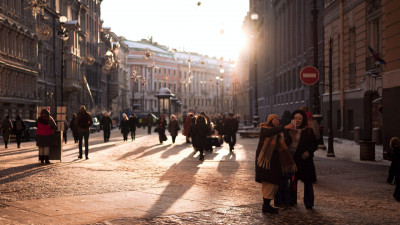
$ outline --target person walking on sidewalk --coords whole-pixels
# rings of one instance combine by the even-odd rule
[[[193,125],[193,129],[191,129],[192,143],[194,148],[198,150],[200,153],[199,161],[204,161],[204,150],[206,149],[207,141],[207,136],[211,135],[210,134],[210,130],[209,127],[207,123],[207,119],[203,116],[202,115],[198,115]]]
[[[148,129],[148,133],[149,135],[151,134],[151,130],[153,125],[153,114],[152,116],[151,112],[149,112],[146,119]]]
[[[103,129],[103,132],[104,142],[108,142],[110,137],[111,130],[113,123],[112,125],[112,120],[109,113],[107,112],[105,112],[101,120],[100,125],[100,129]]]
[[[120,123],[119,128],[120,129],[123,136],[124,143],[126,140],[127,142],[128,135],[130,131],[130,125],[129,120],[126,114],[124,112],[122,115],[122,119]]]
[[[176,136],[178,135],[178,132],[180,129],[178,122],[175,115],[173,113],[170,117],[170,123],[168,125],[168,130],[171,135],[172,139],[172,143],[175,143]]]
[[[135,140],[136,127],[138,127],[138,121],[135,114],[133,113],[132,113],[129,118],[129,123],[131,135],[131,139],[132,141]]]
[[[296,172],[296,165],[288,150],[288,149],[284,141],[283,130],[295,129],[293,124],[289,124],[285,126],[280,126],[279,117],[274,114],[270,114],[267,118],[266,123],[260,124],[260,137],[256,153],[255,166],[255,173],[256,171],[255,181],[262,184],[262,189],[263,201],[262,212],[271,213],[278,213],[278,210],[270,205],[271,200],[273,199],[278,189],[278,187],[282,173]]]
[[[69,125],[70,129],[71,129],[75,144],[76,142],[77,144],[79,139],[78,134],[78,128],[76,124],[77,120],[77,116],[76,113],[73,113],[72,118]]]
[[[190,130],[192,125],[192,119],[194,118],[194,114],[192,113],[188,113],[188,114],[185,119],[184,122],[184,124],[183,135],[186,136],[186,143],[190,144],[192,142],[188,139],[191,137],[189,133]]]
[[[387,182],[391,184],[394,178],[396,184],[395,191],[393,195],[396,200],[396,201],[400,202],[400,139],[397,137],[392,137],[390,141],[390,147],[392,148],[393,152],[391,165],[389,170],[389,174]]]
[[[13,128],[13,125],[10,119],[9,120],[9,116],[6,116],[5,120],[2,123],[1,130],[1,134],[2,134],[5,145],[5,148],[8,148],[8,143],[10,140],[10,136],[12,132]]]
[[[159,136],[160,145],[161,144],[168,139],[167,138],[165,134],[165,130],[167,125],[167,123],[165,119],[165,115],[163,114],[161,114],[160,118],[156,123],[155,133],[156,132],[158,132]]]
[[[229,113],[228,117],[225,121],[224,127],[225,133],[225,140],[229,145],[229,149],[231,153],[234,149],[234,148],[236,141],[236,134],[238,130],[238,121],[233,117],[234,115],[233,113]]]
[[[296,130],[289,131],[290,138],[286,139],[290,149],[295,149],[294,157],[297,167],[297,172],[295,178],[295,186],[297,187],[298,180],[303,181],[304,185],[304,204],[308,210],[312,209],[314,205],[314,195],[313,184],[316,180],[316,173],[313,158],[318,146],[318,142],[312,129],[307,126],[307,116],[305,112],[301,110],[297,110],[292,113],[291,118],[294,122],[296,126]]]
[[[67,134],[68,130],[69,126],[68,128],[68,124],[65,120],[64,123],[64,125],[63,136],[65,144],[67,144]]]
[[[20,148],[22,134],[25,130],[26,127],[24,123],[19,115],[16,116],[16,121],[14,123],[13,129],[14,133],[16,136],[17,147]]]
[[[42,109],[42,110],[38,119],[37,120],[37,138],[36,136],[37,145],[39,148],[39,159],[43,165],[43,163],[49,164],[50,163],[49,158],[50,148],[52,147],[54,130],[56,129],[56,124],[54,120],[50,115],[49,111],[46,109]]]
[[[82,105],[79,110],[76,121],[75,125],[76,125],[78,129],[79,147],[79,154],[78,158],[82,160],[82,143],[84,138],[85,144],[85,156],[86,160],[90,158],[88,157],[89,149],[89,145],[88,140],[89,142],[90,127],[93,125],[93,121],[92,117],[88,111],[87,113],[86,106]]]

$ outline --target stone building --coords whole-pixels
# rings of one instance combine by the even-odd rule
[[[249,85],[250,104],[253,119],[257,109],[260,121],[265,121],[266,117],[271,113],[282,115],[284,111],[292,111],[304,105],[308,105],[311,110],[313,103],[313,86],[307,86],[302,83],[299,76],[301,69],[306,66],[314,66],[323,68],[323,24],[318,22],[318,41],[317,39],[319,55],[318,60],[318,65],[314,65],[313,50],[314,52],[312,21],[312,0],[250,0],[250,12],[246,17],[244,23],[248,30],[251,43],[249,50],[249,72],[250,70]],[[316,1],[318,10],[322,8],[322,1]],[[253,21],[251,17],[255,12],[258,16],[258,19]],[[317,21],[322,21],[320,13]],[[319,69],[320,73],[323,78],[323,70]]]
[[[165,47],[151,41],[145,40],[140,41],[124,41],[129,47],[129,53],[127,63],[129,66],[129,73],[131,76],[131,88],[135,111],[144,112],[157,112],[158,103],[155,95],[158,90],[164,87],[169,88],[174,95],[182,104],[175,112],[188,113],[190,110],[197,113],[204,112],[209,115],[226,111],[232,110],[232,100],[230,91],[232,90],[232,79],[233,69],[231,63],[192,53],[170,51]]]

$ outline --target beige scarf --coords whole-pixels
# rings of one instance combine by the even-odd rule
[[[284,133],[280,133],[280,134],[272,136],[273,137],[266,137],[259,155],[257,159],[257,165],[264,168],[268,170],[270,169],[270,164],[275,146],[278,138],[278,135],[282,137],[279,139],[280,145],[280,146],[278,150],[279,157],[282,168],[282,172],[285,173],[292,172],[292,173],[297,171],[297,168],[295,163],[289,151],[287,146],[284,141],[283,134]],[[272,128],[267,126],[263,125],[265,126],[261,126],[261,128]]]

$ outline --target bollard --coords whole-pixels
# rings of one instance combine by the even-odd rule
[[[379,128],[373,128],[372,133],[372,141],[373,141],[377,144],[375,145],[380,145],[382,144],[381,139],[381,129]]]
[[[375,161],[375,142],[371,141],[360,141],[360,160],[364,160]]]
[[[360,139],[361,131],[360,127],[354,127],[354,141],[358,144],[360,144]]]

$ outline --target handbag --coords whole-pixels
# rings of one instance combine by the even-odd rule
[[[154,130],[154,132],[158,132],[158,128],[157,126]]]

